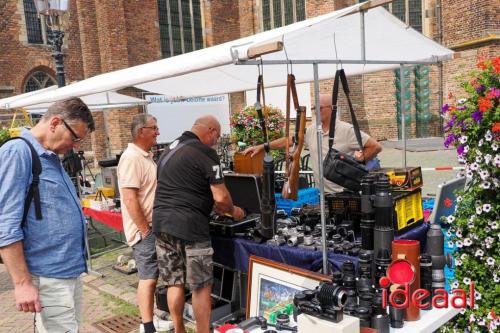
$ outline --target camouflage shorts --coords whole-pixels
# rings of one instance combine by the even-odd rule
[[[213,262],[212,258],[213,252],[210,241],[198,242],[191,242],[180,239],[165,233],[156,233],[156,248],[157,252],[160,277],[167,286],[178,285],[183,284],[191,290],[197,289],[211,285],[213,281]]]

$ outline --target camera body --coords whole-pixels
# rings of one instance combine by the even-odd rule
[[[343,320],[343,308],[347,300],[346,288],[330,282],[323,282],[313,291],[295,293],[294,300],[294,319],[297,320],[297,316],[302,313],[337,323]]]

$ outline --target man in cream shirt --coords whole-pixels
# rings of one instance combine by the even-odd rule
[[[132,119],[131,131],[133,140],[122,154],[117,169],[118,181],[122,205],[123,226],[128,244],[132,247],[134,257],[138,271],[139,281],[137,293],[137,299],[142,322],[141,327],[141,332],[150,333],[156,332],[159,327],[155,327],[153,320],[154,294],[159,273],[155,245],[155,237],[151,230],[153,204],[157,180],[157,168],[150,152],[151,147],[157,143],[156,138],[159,134],[156,119],[149,114],[138,114]]]

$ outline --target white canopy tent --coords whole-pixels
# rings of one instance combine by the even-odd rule
[[[285,50],[261,56],[263,61],[284,60],[294,60],[293,69],[297,83],[313,81],[314,77],[311,68],[311,61],[326,61],[338,59],[344,60],[343,66],[348,76],[394,68],[400,63],[427,62],[431,63],[451,57],[452,52],[417,32],[400,21],[381,7],[369,9],[365,12],[359,12],[360,7],[368,5],[363,3],[283,27],[189,53],[100,75],[48,92],[13,101],[10,106],[14,108],[55,101],[74,96],[81,96],[133,86],[146,90],[177,98],[196,96],[203,96],[254,89],[258,71],[257,66],[241,66],[237,63],[248,59],[248,50],[275,41],[283,41]],[[264,73],[266,87],[286,85],[286,66],[265,66]],[[334,77],[336,65],[331,63],[322,65],[319,69],[318,79],[325,79]],[[297,60],[309,60],[307,63],[300,64]],[[360,15],[364,16],[364,29]],[[359,63],[349,63],[349,59]]]
[[[92,95],[80,96],[82,100],[92,111],[99,110],[111,109],[116,108],[129,108],[141,105],[145,105],[149,103],[146,100],[125,95],[121,94],[111,91],[105,92],[93,94]],[[25,108],[28,112],[33,113],[45,113],[48,107],[53,103],[49,102],[39,104],[27,106]]]
[[[0,99],[0,110],[3,109],[10,109],[10,103],[14,102],[14,101],[22,99],[31,96],[48,92],[57,89],[57,85],[53,85],[46,88],[41,89],[29,92],[22,94],[11,96],[6,98]]]
[[[186,54],[96,76],[53,91],[12,102],[10,107],[19,107],[55,101],[73,96],[80,96],[133,86],[175,98],[210,95],[255,89],[256,79],[259,72],[257,65],[262,64],[266,87],[282,86],[286,84],[288,69],[294,73],[297,83],[314,81],[315,105],[319,109],[319,80],[333,78],[337,67],[341,63],[347,75],[356,75],[390,69],[407,64],[434,64],[452,57],[453,51],[447,49],[404,24],[381,7],[369,8],[388,2],[381,0],[372,0],[337,11],[279,28]],[[249,61],[249,50],[277,41],[283,42],[283,50],[261,56],[260,61]],[[327,272],[326,223],[324,209],[324,181],[320,178],[322,235],[323,245],[323,271]],[[317,117],[317,144],[321,148],[322,140],[322,131],[319,117]],[[319,148],[318,160],[322,174],[322,154]]]

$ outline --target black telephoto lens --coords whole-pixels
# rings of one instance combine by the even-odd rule
[[[362,178],[361,185],[361,214],[360,227],[362,243],[362,248],[365,250],[369,250],[373,251],[374,247],[374,238],[373,238],[375,222],[375,211],[373,205],[373,196],[375,193],[375,180],[376,176],[373,174],[368,174]]]
[[[399,328],[403,327],[404,323],[404,316],[405,312],[403,308],[395,308],[394,306],[390,305],[389,306],[389,307],[390,324],[392,328]],[[395,299],[394,302],[397,304],[403,304],[403,300],[399,299]]]
[[[343,276],[342,272],[338,271],[336,271],[332,273],[332,282],[337,285],[343,285]]]
[[[422,254],[420,258],[420,276],[421,288],[429,292],[429,296],[428,296],[421,300],[421,304],[428,303],[430,304],[426,307],[421,310],[432,310],[432,303],[431,299],[432,295],[432,260],[430,255],[426,254]]]
[[[366,278],[370,280],[372,280],[372,275],[373,255],[371,251],[363,250],[361,250],[359,254],[358,267],[358,276],[361,278]]]
[[[355,267],[353,262],[349,260],[346,260],[342,265],[342,272],[344,276],[344,280],[346,276],[350,276],[355,277]]]
[[[359,318],[361,327],[367,327],[369,328],[371,324],[371,316],[369,310],[365,307],[360,306],[356,309],[356,313],[355,316]]]
[[[431,256],[432,266],[432,284],[433,296],[436,289],[441,289],[445,287],[444,267],[446,263],[446,259],[444,255],[444,236],[439,225],[435,224],[431,224],[430,228],[427,233],[426,246],[426,253]]]
[[[359,295],[359,306],[361,306],[367,308],[371,314],[373,298],[373,294],[369,293],[364,293]]]
[[[376,256],[380,249],[388,249],[390,256],[392,247],[392,242],[394,239],[394,204],[387,175],[383,174],[379,174],[376,184],[376,192],[374,196],[375,221],[374,234],[374,252]]]
[[[376,258],[375,261],[376,268],[375,279],[374,283],[376,288],[380,288],[380,278],[386,276],[386,273],[387,269],[391,262],[391,258],[389,250],[384,248],[379,250]]]
[[[378,330],[379,333],[389,333],[390,329],[390,319],[386,309],[383,308],[382,303],[382,294],[375,294],[373,301],[372,308],[371,327]]]

